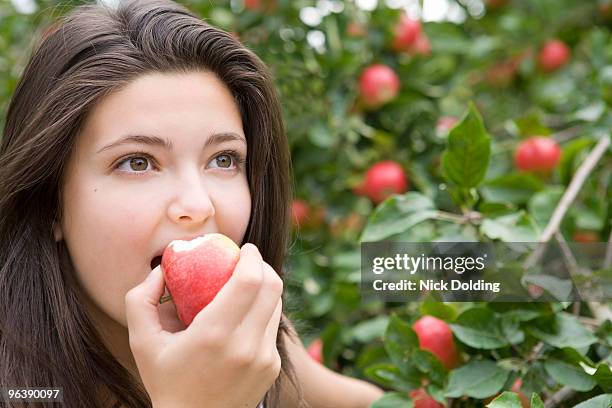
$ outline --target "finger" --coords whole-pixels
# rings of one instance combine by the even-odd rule
[[[283,284],[282,280],[271,266],[265,262],[263,263],[264,275],[264,281],[256,299],[251,309],[243,322],[242,326],[245,332],[258,337],[259,338],[264,335],[266,327],[272,316],[282,295],[283,288]]]
[[[130,337],[147,338],[154,336],[162,331],[158,308],[159,300],[164,292],[165,286],[161,265],[152,270],[145,280],[127,292],[125,298],[126,318]]]
[[[279,299],[273,314],[266,327],[263,339],[265,345],[276,348],[276,343],[280,321],[282,314],[282,299]]]
[[[254,303],[262,284],[263,278],[263,261],[258,249],[255,245],[247,243],[241,248],[239,260],[231,277],[216,295],[212,302],[196,315],[190,327],[199,328],[206,330],[213,324],[233,331],[239,325]]]

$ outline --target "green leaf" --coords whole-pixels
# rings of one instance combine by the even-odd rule
[[[599,386],[606,392],[612,392],[612,371],[609,365],[605,364],[599,364],[593,376],[593,377]]]
[[[579,322],[575,316],[565,313],[559,313],[549,317],[544,317],[536,319],[535,323],[529,326],[528,330],[537,338],[557,348],[569,347],[578,348],[588,346],[596,342],[597,338]]]
[[[465,365],[455,370],[451,371],[449,378],[449,383],[446,394],[447,397],[454,397],[467,396],[482,399],[494,395],[502,389],[508,377],[509,372],[497,366],[494,361],[484,360],[472,361]]]
[[[491,239],[498,239],[505,242],[536,242],[539,235],[530,217],[525,212],[521,211],[513,214],[506,215],[492,219],[484,219],[480,228],[481,233]]]
[[[454,333],[460,341],[472,347],[482,349],[494,349],[504,347],[510,345],[510,343],[503,332],[493,311],[480,307],[468,309],[457,318],[456,322],[450,325]]]
[[[431,301],[426,301],[420,304],[419,309],[421,315],[430,315],[441,319],[447,321],[451,321],[455,319],[457,315],[456,308],[452,305],[441,302]]]
[[[447,179],[452,183],[463,188],[472,188],[478,186],[482,181],[486,173],[488,167],[490,156],[490,137],[486,131],[481,116],[473,104],[470,104],[469,110],[463,118],[450,132],[448,138],[448,144],[447,148],[443,154],[443,163],[444,173]]]
[[[378,206],[370,218],[364,230],[360,239],[363,242],[373,242],[382,240],[393,235],[401,233],[409,229],[423,221],[434,217],[438,214],[431,199],[417,192],[410,192],[403,195],[399,195],[393,196]]]
[[[521,402],[517,393],[511,392],[506,391],[497,397],[486,406],[490,408],[522,408]]]
[[[372,404],[371,404],[369,408],[395,408],[399,407],[408,408],[412,408],[414,405],[411,399],[407,395],[400,393],[386,393],[386,394]]]
[[[533,394],[532,392],[530,407],[533,408],[544,408],[544,404],[542,400],[538,394],[534,392]]]
[[[379,316],[374,318],[360,322],[351,329],[352,333],[352,337],[359,341],[363,343],[367,343],[375,339],[383,336],[388,325],[389,321],[389,316]]]
[[[564,192],[563,188],[559,186],[551,186],[544,190],[537,193],[529,200],[528,207],[528,211],[532,218],[539,227],[543,229],[548,223],[557,204],[560,200]]]
[[[393,363],[399,367],[402,367],[410,364],[410,355],[414,349],[419,347],[418,338],[411,326],[396,315],[392,315],[384,336],[384,344],[387,352]]]
[[[612,394],[603,394],[580,403],[574,406],[573,408],[610,408],[612,405]]]
[[[440,360],[432,353],[426,350],[419,349],[415,349],[411,356],[411,360],[415,367],[424,374],[436,385],[443,386],[446,379],[446,371]]]
[[[420,376],[416,375],[412,378],[407,378],[396,365],[385,363],[380,363],[367,367],[364,371],[364,375],[377,383],[386,387],[406,392],[411,390],[420,385]]]
[[[532,196],[544,188],[543,182],[532,174],[531,173],[512,173],[504,175],[489,181],[481,189],[483,197],[489,202],[522,204],[527,203]]]
[[[577,391],[589,391],[596,385],[596,381],[581,368],[580,366],[568,363],[554,358],[549,358],[544,364],[545,369],[552,378],[560,384],[568,386]]]

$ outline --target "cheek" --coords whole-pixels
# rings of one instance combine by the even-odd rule
[[[146,263],[152,227],[151,222],[154,209],[149,206],[156,202],[149,199],[135,198],[116,188],[106,188],[99,186],[94,188],[73,190],[72,196],[79,199],[66,202],[66,215],[64,229],[64,236],[74,267],[77,279],[87,296],[101,309],[114,320],[125,324],[124,297],[128,290],[141,282],[150,269]]]
[[[215,210],[215,220],[217,225],[218,231],[229,237],[239,245],[242,241],[250,219],[251,205],[251,197],[246,176],[231,184],[231,188],[227,183],[222,183],[210,187],[214,189],[211,196]]]

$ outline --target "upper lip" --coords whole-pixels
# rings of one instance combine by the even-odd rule
[[[152,259],[156,258],[154,257],[162,256],[164,251],[169,244],[171,242],[175,240],[181,240],[188,241],[204,235],[208,233],[199,233],[201,234],[197,234],[189,236],[178,238],[174,238],[167,241],[165,245],[154,254]]]

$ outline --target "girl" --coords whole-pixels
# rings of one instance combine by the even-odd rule
[[[28,64],[10,104],[0,150],[0,390],[28,387],[62,388],[64,407],[256,407],[260,402],[267,407],[368,407],[383,391],[367,383],[336,374],[310,359],[290,323],[282,314],[282,266],[287,246],[290,196],[290,162],[278,100],[268,71],[260,60],[227,33],[210,26],[171,1],[124,1],[114,10],[96,4],[78,7],[47,33]],[[171,302],[159,304],[165,288],[158,258],[171,239],[188,239],[210,232],[221,232],[242,246],[238,265],[231,279],[187,329],[182,325]],[[12,407],[18,405],[3,392],[3,402]]]

